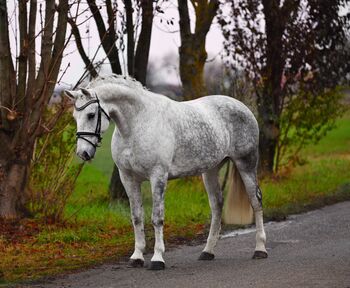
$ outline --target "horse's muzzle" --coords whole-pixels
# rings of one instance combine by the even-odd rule
[[[77,153],[77,154],[82,160],[87,161],[91,160],[91,159],[94,157],[90,155],[87,151],[83,151],[82,153]]]

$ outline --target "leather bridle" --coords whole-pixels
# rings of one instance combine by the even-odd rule
[[[95,130],[95,132],[77,132],[76,135],[77,140],[80,139],[84,140],[90,144],[96,149],[101,141],[102,140],[101,133],[101,120],[102,112],[107,117],[108,121],[110,121],[110,117],[101,106],[99,100],[96,95],[96,99],[91,100],[86,103],[80,107],[77,107],[74,103],[75,108],[78,112],[83,110],[90,105],[94,103],[97,103],[98,107],[97,118],[97,122]],[[92,136],[97,137],[98,141],[96,145],[84,136]]]

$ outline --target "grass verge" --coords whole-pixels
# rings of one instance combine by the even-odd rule
[[[44,223],[39,219],[24,220],[14,223],[0,223],[0,284],[34,279],[97,264],[108,260],[115,261],[128,255],[133,247],[133,233],[130,218],[129,209],[125,203],[109,203],[107,188],[112,166],[107,136],[103,145],[94,163],[86,165],[78,180],[76,188],[65,210],[65,223],[55,224]],[[307,147],[304,152],[305,164],[294,168],[288,173],[271,179],[265,179],[261,184],[264,197],[263,201],[266,219],[284,219],[289,213],[297,213],[329,204],[350,199],[350,112],[338,121],[337,129],[332,131],[317,145]],[[210,211],[205,191],[200,180],[196,178],[193,182],[185,179],[169,181],[166,197],[166,208],[165,237],[167,246],[184,242],[203,235],[209,221]],[[147,248],[150,252],[153,243],[153,230],[150,222],[151,208],[151,196],[149,185],[145,184],[143,188],[143,194],[146,222]]]

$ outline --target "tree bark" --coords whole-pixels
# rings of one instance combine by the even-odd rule
[[[182,41],[182,44],[179,49],[180,63],[180,76],[182,84],[183,94],[183,100],[190,100],[198,98],[206,95],[206,90],[204,80],[204,68],[207,57],[207,54],[205,48],[205,42],[197,41],[195,40],[195,36],[192,35]]]
[[[135,61],[134,74],[129,74],[133,76],[133,77],[144,85],[146,85],[147,68],[148,64],[152,30],[153,20],[153,1],[143,0],[141,1],[142,15],[142,25],[140,35],[139,37],[135,54]]]
[[[25,214],[26,209],[25,208],[25,192],[26,186],[28,182],[28,174],[30,161],[27,159],[1,159],[0,160],[1,165],[0,170],[0,218],[7,219],[14,219],[19,217]],[[25,151],[22,152],[26,158]]]
[[[192,0],[191,2],[195,10],[196,18],[195,30],[194,33],[191,32],[189,11],[188,4],[188,0],[178,0],[178,8],[180,19],[179,23],[180,27],[181,46],[179,47],[180,69],[180,76],[183,88],[183,96],[184,100],[190,100],[206,95],[206,90],[204,82],[204,68],[207,58],[207,54],[205,47],[206,37],[219,6],[219,0],[204,1]]]
[[[283,35],[289,18],[296,14],[293,11],[299,7],[300,1],[286,0],[281,8],[280,1],[274,0],[263,0],[263,12],[265,16],[267,44],[266,49],[266,66],[263,72],[263,80],[264,82],[262,94],[258,96],[258,107],[260,127],[260,169],[261,173],[268,174],[273,173],[275,169],[274,164],[276,149],[280,132],[279,121],[282,109],[281,105],[283,97],[283,89],[281,85],[285,64],[285,60],[283,54]]]
[[[36,0],[30,0],[29,22],[28,19],[26,1],[20,0],[18,18],[20,30],[20,50],[18,71],[15,71],[12,61],[8,28],[9,30],[6,1],[0,0],[0,111],[1,115],[0,122],[0,141],[1,145],[0,154],[0,218],[19,218],[25,211],[26,189],[28,182],[29,169],[36,139],[44,129],[42,125],[42,114],[52,94],[58,75],[65,43],[68,7],[68,0],[60,0],[56,7],[54,1],[46,1],[45,22],[41,37],[41,60],[38,75],[36,75],[35,46],[35,31],[37,4]],[[54,38],[53,31],[55,27],[56,33]],[[54,19],[57,12],[57,20]]]
[[[98,74],[92,62],[91,62],[84,49],[83,46],[81,38],[80,32],[75,22],[72,18],[68,18],[68,21],[71,27],[72,34],[74,35],[75,40],[78,51],[85,65],[85,69],[87,69],[92,77],[94,78],[98,76]]]
[[[110,181],[109,186],[109,193],[112,200],[127,200],[128,198],[124,187],[121,181],[119,171],[116,165],[114,165],[114,167]]]
[[[109,60],[113,73],[120,74],[122,73],[121,67],[119,59],[118,50],[116,46],[116,36],[114,26],[114,22],[115,18],[111,16],[109,12],[111,9],[110,5],[111,5],[110,1],[106,1],[108,15],[109,17],[109,26],[107,31],[101,14],[95,0],[86,0],[92,13],[97,27],[102,46]]]

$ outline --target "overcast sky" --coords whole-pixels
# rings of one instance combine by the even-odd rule
[[[178,56],[178,48],[181,44],[179,35],[178,14],[177,8],[174,1],[167,1],[164,9],[164,14],[158,14],[154,19],[153,29],[152,33],[150,53],[150,62],[161,63],[163,58],[172,53]],[[76,49],[74,41],[74,36],[67,49],[61,68],[63,71],[69,62],[70,66],[62,79],[62,83],[73,84],[78,80],[84,71],[85,66]],[[222,49],[222,44],[223,38],[218,24],[214,21],[207,38],[206,46],[208,54],[208,60],[215,58],[220,58],[220,53]],[[82,36],[85,37],[83,42],[86,52],[90,46],[89,53],[91,58],[94,54],[99,44],[99,38],[93,18],[86,24],[81,27]],[[166,71],[162,70],[159,74],[160,82],[171,83],[175,83],[179,81],[178,72],[176,68],[177,60],[173,64],[167,67]],[[97,61],[106,57],[101,48],[101,53],[98,54]],[[173,25],[166,24],[166,20],[172,20]],[[107,70],[110,65],[104,65]],[[85,33],[89,28],[89,35]],[[82,17],[80,21],[85,20]]]

